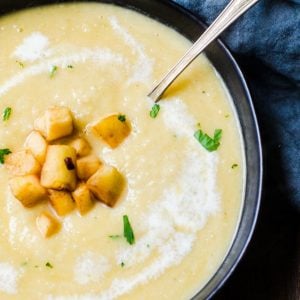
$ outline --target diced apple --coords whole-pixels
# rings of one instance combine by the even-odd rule
[[[5,161],[5,165],[11,175],[16,176],[32,175],[39,174],[41,170],[41,166],[30,151],[26,150],[25,151],[21,151],[13,153],[7,156],[6,160]]]
[[[108,165],[102,165],[98,170],[87,182],[88,187],[93,193],[97,199],[109,206],[113,207],[120,196],[124,188],[125,183],[123,177],[116,168]]]
[[[71,212],[75,207],[75,203],[70,193],[66,191],[65,191],[48,190],[51,205],[55,210],[59,216],[63,216]]]
[[[71,146],[75,149],[77,156],[81,157],[84,156],[88,155],[91,151],[91,148],[88,142],[83,138],[78,138],[76,139],[70,143],[70,147]]]
[[[88,179],[97,171],[101,164],[100,160],[94,155],[90,155],[85,157],[84,157],[77,160],[77,176],[82,180],[86,180]]]
[[[41,185],[49,189],[62,190],[66,189],[72,192],[76,187],[76,171],[75,167],[76,163],[76,153],[74,148],[70,146],[66,145],[49,145],[47,151],[46,158],[41,174]]]
[[[130,134],[131,128],[129,123],[126,119],[125,116],[119,115],[111,115],[101,120],[94,125],[92,127],[94,133],[98,136],[102,138],[111,148],[115,148]]]
[[[42,212],[36,219],[36,224],[38,229],[44,238],[47,238],[58,232],[60,228],[60,224],[58,220],[48,212]]]
[[[13,194],[25,207],[31,207],[46,199],[47,199],[47,193],[45,188],[41,186],[41,185],[37,176],[33,175],[29,175],[25,176],[20,176],[11,178],[9,182],[10,187]]]
[[[26,140],[24,145],[25,147],[25,149],[29,150],[40,164],[43,164],[45,160],[47,148],[47,143],[43,136],[37,131],[32,131],[28,136]]]
[[[88,185],[81,183],[72,194],[75,201],[78,209],[81,215],[83,215],[87,213],[93,206],[94,204],[93,197],[90,191],[87,186]]]
[[[51,141],[70,135],[73,131],[73,119],[70,111],[68,108],[60,106],[53,106],[47,110],[42,116],[35,121],[34,126],[35,130],[39,131],[46,139],[47,141]]]

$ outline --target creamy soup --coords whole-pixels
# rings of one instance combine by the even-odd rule
[[[244,177],[243,144],[236,115],[229,95],[219,75],[205,56],[201,55],[184,73],[169,90],[160,103],[160,109],[156,117],[149,115],[154,103],[146,96],[154,85],[184,53],[192,44],[172,29],[136,12],[107,4],[81,3],[79,4],[56,5],[26,10],[0,18],[0,112],[11,107],[11,114],[0,123],[0,149],[9,148],[13,153],[21,149],[37,118],[53,105],[68,107],[73,113],[78,131],[84,132],[85,137],[101,161],[117,168],[126,179],[126,188],[114,207],[108,207],[98,201],[90,212],[82,217],[76,210],[64,217],[55,216],[63,226],[58,233],[48,238],[42,237],[36,226],[36,216],[45,209],[54,213],[47,202],[26,209],[13,196],[8,184],[9,175],[4,165],[0,165],[0,245],[0,299],[189,299],[211,278],[222,262],[232,242],[237,226],[243,201]],[[123,113],[131,123],[131,134],[114,150],[91,132],[91,124],[112,113]],[[220,144],[215,151],[208,151],[193,135],[198,129],[212,138],[216,129],[222,129]],[[135,244],[129,244],[123,236],[123,215],[128,215],[135,237]]]

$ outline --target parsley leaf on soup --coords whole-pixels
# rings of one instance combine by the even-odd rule
[[[160,105],[158,104],[154,104],[152,107],[151,111],[150,112],[150,117],[152,118],[156,118],[160,110]]]
[[[6,107],[3,112],[2,117],[3,121],[8,121],[10,117],[12,112],[12,108],[10,107]]]
[[[118,116],[118,120],[122,122],[125,122],[126,120],[126,115],[119,114]]]
[[[194,136],[199,143],[207,150],[210,152],[216,151],[220,145],[220,141],[222,136],[222,130],[220,129],[216,129],[214,133],[214,134],[213,138],[208,135],[201,130],[197,130],[194,134]]]
[[[123,218],[123,223],[124,229],[123,234],[129,244],[131,245],[135,243],[135,237],[133,231],[133,230],[129,221],[129,219],[127,215],[124,215]]]
[[[5,156],[11,154],[9,153],[13,153],[9,150],[11,149],[4,148],[6,149],[0,149],[0,164],[4,164],[5,158]]]

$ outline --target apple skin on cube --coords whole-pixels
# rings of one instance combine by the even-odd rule
[[[78,159],[77,162],[77,176],[82,180],[88,180],[99,168],[102,163],[100,161],[97,156],[93,155],[88,155],[90,156],[83,157]]]
[[[121,173],[114,167],[106,165],[102,165],[98,170],[87,182],[88,187],[99,201],[100,201],[111,207],[113,207],[121,195],[124,189],[125,185],[125,181]]]
[[[75,203],[72,197],[70,192],[64,191],[48,190],[50,202],[52,206],[55,210],[58,215],[60,216],[64,216],[68,214],[74,210],[75,208]]]
[[[89,211],[90,211],[94,204],[93,197],[92,193],[91,193],[86,184],[82,183],[78,185],[78,186],[72,194],[73,197],[76,203],[78,210],[82,216],[83,215],[85,214]]]
[[[65,190],[73,191],[76,187],[76,182],[77,182],[75,165],[76,163],[76,153],[74,148],[70,146],[66,145],[49,145],[47,151],[45,163],[42,169],[41,176],[41,183],[45,188],[59,190]],[[66,162],[66,159],[71,160],[72,164],[74,164],[74,168],[68,169]]]
[[[37,131],[32,131],[28,136],[26,140],[24,145],[25,149],[29,150],[40,164],[43,164],[45,160],[47,149],[47,143],[43,136]]]
[[[65,107],[61,106],[53,106],[45,111],[44,115],[37,119],[34,124],[34,129],[38,131],[45,137],[47,141],[52,141],[72,134],[73,130],[73,120],[72,115],[69,109]]]
[[[60,228],[60,224],[58,220],[48,212],[46,211],[44,212],[42,212],[36,219],[36,223],[37,227],[41,234],[44,238],[47,238],[53,235],[58,232]]]
[[[25,176],[20,176],[11,178],[9,182],[10,187],[13,194],[23,205],[23,206],[28,208],[33,206],[47,199],[47,193],[45,188],[41,186],[41,185],[37,176],[35,175],[27,175]]]
[[[26,150],[22,151],[20,151],[12,153],[8,155],[5,161],[5,166],[11,175],[16,176],[35,175],[39,174],[41,170],[41,166],[39,162],[38,162],[30,151]]]
[[[75,150],[78,157],[86,156],[87,155],[91,152],[91,148],[88,142],[83,138],[78,138],[76,139],[70,143],[70,147],[71,145]]]
[[[123,121],[120,120],[120,115],[115,114],[117,115],[112,115],[105,118],[101,120],[92,126],[92,129],[95,134],[103,139],[111,148],[115,148],[121,144],[124,140],[130,133],[131,129],[129,122],[127,120]]]

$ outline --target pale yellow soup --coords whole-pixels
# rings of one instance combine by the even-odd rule
[[[219,75],[204,55],[195,61],[170,89],[160,104],[160,111],[156,118],[150,118],[149,113],[153,104],[146,96],[153,86],[183,54],[191,43],[172,29],[136,12],[106,4],[82,3],[80,4],[56,5],[27,10],[0,18],[0,112],[11,106],[12,113],[8,121],[0,121],[0,148],[8,148],[14,151],[21,150],[25,139],[32,129],[34,120],[52,105],[62,105],[70,108],[79,127],[101,160],[116,167],[126,179],[126,190],[113,209],[98,202],[90,213],[84,216],[75,211],[69,215],[59,219],[62,224],[62,231],[47,239],[43,238],[36,227],[35,219],[40,212],[51,208],[45,203],[26,210],[13,196],[8,186],[8,175],[4,166],[0,165],[0,299],[189,299],[208,282],[222,262],[232,242],[238,223],[243,200],[245,166],[243,159],[243,145],[238,122],[230,97]],[[132,126],[132,133],[118,148],[112,149],[90,131],[90,125],[111,113],[124,113]],[[223,131],[220,148],[210,153],[192,136],[199,127],[211,137],[217,128]],[[128,215],[135,235],[136,243],[130,246],[124,238],[113,239],[108,236],[123,234],[122,215]],[[49,75],[53,66],[58,66],[54,76]],[[46,266],[48,261],[52,268]]]

